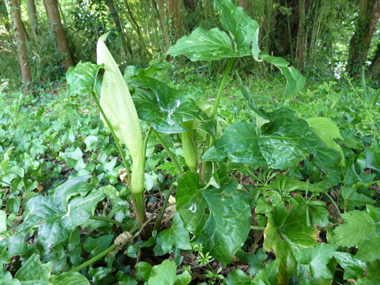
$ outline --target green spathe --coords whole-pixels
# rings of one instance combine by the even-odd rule
[[[144,188],[144,168],[143,145],[140,122],[131,96],[129,90],[117,65],[104,42],[107,36],[107,34],[99,38],[97,46],[97,64],[104,64],[105,71],[102,86],[100,103],[116,134],[120,141],[126,145],[132,157],[133,163],[133,172],[131,182],[132,194],[139,194],[143,192]]]

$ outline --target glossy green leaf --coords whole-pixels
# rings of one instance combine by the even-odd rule
[[[203,236],[208,244],[212,256],[222,262],[227,263],[232,262],[232,257],[245,241],[249,231],[249,225],[251,217],[250,205],[244,196],[239,193],[236,180],[226,177],[222,179],[220,188],[215,188],[201,189],[205,186],[199,183],[200,177],[198,173],[186,172],[178,181],[178,187],[176,195],[177,207],[177,211],[183,222],[185,229],[191,232],[197,237]]]
[[[344,276],[343,276],[345,280],[352,279],[356,280],[363,276],[363,274],[366,268],[366,263],[357,259],[352,255],[348,253],[342,252],[334,252],[333,254],[335,258],[339,264],[344,270]]]
[[[67,84],[67,92],[69,96],[81,95],[85,96],[91,94],[94,90],[96,82],[96,78],[99,70],[102,66],[101,65],[93,64],[90,62],[80,62],[74,67],[70,67],[66,74]]]
[[[327,265],[333,257],[333,253],[337,247],[334,245],[320,244],[313,247],[303,249],[295,253],[295,257],[298,263],[305,265],[310,276],[311,280],[330,279],[334,277],[334,272],[331,272]]]
[[[174,56],[183,55],[187,56],[191,61],[205,60],[208,61],[219,60],[228,57],[234,57],[236,56],[232,46],[231,40],[226,33],[216,28],[210,30],[206,30],[202,28],[198,28],[190,34],[179,39],[175,45],[170,47],[167,53]]]
[[[279,191],[280,187],[282,187],[288,191],[292,191],[299,190],[306,191],[307,186],[309,192],[318,193],[325,192],[325,190],[319,187],[315,184],[307,184],[306,182],[291,178],[288,177],[283,175],[278,175],[272,182],[268,184],[268,186],[274,189],[278,189]]]
[[[34,253],[23,265],[17,272],[15,275],[15,279],[17,279],[23,284],[34,284],[49,285],[49,279],[51,272],[53,268],[53,263],[49,262],[43,265],[40,260],[40,256]]]
[[[136,254],[138,250],[142,248],[146,248],[150,247],[154,245],[156,241],[157,231],[153,231],[152,236],[147,241],[141,242],[140,243],[129,246],[128,247],[126,253],[129,257],[136,258],[137,258],[137,256]]]
[[[155,130],[162,133],[182,133],[189,130],[181,125],[182,122],[189,121],[196,119],[201,119],[201,111],[196,105],[194,100],[190,97],[188,93],[184,93],[171,88],[166,84],[153,78],[145,77],[133,77],[128,81],[130,84],[139,88],[134,94],[133,98],[138,114],[141,119],[150,123]]]
[[[311,154],[315,155],[316,163],[327,169],[332,169],[337,166],[340,156],[337,151],[323,147],[315,135],[304,120],[296,118],[293,112],[287,109],[280,109],[274,112],[265,114],[271,121],[262,127],[262,131],[260,135],[257,134],[255,126],[246,122],[235,122],[228,126],[220,139],[204,154],[203,159],[205,161],[209,160],[221,162],[227,159],[236,163],[249,163],[259,165],[267,165],[272,168],[279,169],[285,169],[294,165]]]
[[[259,61],[258,56],[260,51],[258,46],[259,24],[246,14],[243,8],[237,6],[233,4],[231,0],[216,0],[214,3],[215,10],[221,12],[219,18],[222,24],[223,28],[229,32],[231,36],[234,41],[234,49],[237,54],[234,56],[241,56],[248,55],[252,54],[256,61]]]
[[[83,245],[83,249],[90,254],[89,258],[90,258],[94,257],[102,252],[108,248],[112,242],[114,237],[113,235],[105,235],[95,238],[89,237],[87,238]]]
[[[314,118],[310,118],[306,120],[310,127],[319,138],[324,146],[335,150],[339,152],[341,156],[340,165],[345,167],[345,162],[343,150],[341,148],[334,140],[335,138],[339,139],[343,139],[340,134],[339,128],[329,119],[324,117],[316,117]]]
[[[295,256],[296,253],[303,249],[312,247],[318,244],[315,235],[315,230],[313,226],[307,226],[306,221],[306,210],[305,205],[301,204],[297,205],[293,202],[291,202],[288,214],[284,222],[278,224],[275,214],[270,212],[266,214],[268,217],[268,222],[264,233],[266,237],[264,241],[264,248],[269,251],[273,250],[278,260],[279,271],[278,278],[278,284],[287,284],[291,276],[297,272],[297,262]]]
[[[111,273],[115,271],[115,268],[98,267],[96,268],[91,267],[88,271],[89,276],[92,277],[92,282],[96,284],[100,284],[98,283],[104,278]]]
[[[297,95],[298,93],[303,87],[306,81],[306,78],[296,69],[293,66],[289,67],[289,62],[282,58],[278,57],[269,56],[269,55],[262,53],[260,53],[259,56],[271,64],[275,65],[276,67],[280,69],[281,73],[284,75],[287,81],[287,87],[284,96],[285,99],[293,98],[292,97]]]
[[[76,186],[80,185],[83,186],[88,177],[79,177],[67,181],[56,189],[54,195],[50,196],[44,196],[38,195],[30,199],[27,204],[29,211],[28,216],[18,229],[12,243],[9,246],[9,255],[11,256],[23,253],[26,248],[21,244],[24,236],[34,227],[38,227],[38,235],[36,241],[46,250],[66,240],[74,229],[79,225],[88,220],[91,215],[94,206],[105,197],[103,193],[97,190],[93,190],[84,197],[76,196],[70,199],[73,195],[77,195],[81,190]]]
[[[0,284],[3,285],[21,285],[21,283],[18,279],[14,279],[10,272],[6,271],[4,272],[0,272]]]
[[[254,254],[248,254],[244,255],[244,260],[240,260],[240,258],[238,259],[242,262],[250,264],[248,265],[250,266],[248,271],[249,275],[255,275],[259,272],[264,269],[263,264],[267,259],[268,258],[267,254],[264,253],[260,247],[259,250]]]
[[[166,259],[159,265],[157,265],[152,268],[151,275],[148,281],[148,285],[173,285],[175,281],[176,277],[176,271],[177,267],[174,261],[170,261]]]
[[[90,285],[90,283],[87,279],[87,278],[77,272],[70,272],[66,273],[63,273],[55,277],[51,278],[50,279],[51,284],[54,285]]]
[[[128,88],[115,61],[109,51],[104,42],[106,35],[99,38],[97,46],[97,60],[98,64],[104,64],[105,72],[103,78],[100,103],[116,135],[122,143],[126,145],[132,157],[133,163],[133,171],[131,185],[132,191],[137,194],[143,192],[144,188],[144,167],[145,157],[143,157],[143,145],[141,129],[139,118]]]
[[[380,285],[380,270],[379,266],[377,262],[373,262],[372,264],[368,264],[367,273],[368,274],[364,277],[357,280],[356,279],[355,285]]]
[[[187,271],[186,271],[181,274],[176,276],[175,280],[173,285],[185,285],[190,284],[190,283],[192,280],[192,278],[189,272]]]
[[[128,275],[123,273],[122,271],[118,271],[116,275],[116,278],[118,281],[117,285],[137,285],[138,283],[137,281],[132,278],[132,277]]]
[[[135,273],[135,279],[138,281],[148,281],[149,278],[151,274],[152,267],[153,266],[145,262],[139,262],[139,263],[135,265],[136,272]]]
[[[240,269],[235,269],[225,278],[224,283],[227,285],[251,285],[252,283],[252,281],[250,277]]]
[[[172,226],[169,228],[160,232],[157,237],[156,243],[161,249],[164,254],[174,251],[174,249],[190,250],[191,249],[189,233],[184,227],[182,221],[177,212],[174,216],[172,222]]]

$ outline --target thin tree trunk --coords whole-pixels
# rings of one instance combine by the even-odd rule
[[[369,69],[369,73],[368,76],[370,80],[373,78],[379,73],[380,69],[380,44],[378,44],[375,56],[372,61],[371,65]]]
[[[45,9],[50,23],[50,28],[54,31],[57,48],[62,58],[61,64],[66,71],[73,65],[73,61],[70,53],[69,46],[68,42],[65,35],[61,21],[60,13],[58,8],[58,4],[57,0],[44,0]]]
[[[117,31],[118,31],[120,39],[121,39],[124,50],[126,54],[130,53],[131,57],[133,54],[132,49],[129,41],[127,37],[123,31],[120,23],[119,16],[114,6],[113,0],[107,0],[105,1],[108,8],[112,17]]]
[[[35,2],[34,0],[26,0],[27,4],[27,8],[30,22],[32,29],[32,33],[35,38],[38,34],[38,22],[36,9]]]
[[[163,26],[163,32],[166,46],[166,50],[165,50],[166,52],[169,46],[170,48],[170,42],[169,31],[166,19],[165,11],[164,6],[164,0],[157,0],[161,22]]]
[[[167,16],[168,20],[168,24],[170,35],[170,39],[167,43],[167,50],[169,49],[170,45],[175,44],[177,40],[181,37],[181,15],[182,17],[181,10],[181,1],[177,0],[167,0],[166,5]]]
[[[189,12],[195,13],[196,11],[196,5],[195,0],[183,0],[184,5],[186,8],[187,9],[191,11]]]
[[[379,19],[380,7],[380,0],[361,0],[360,5],[360,11],[358,19],[355,28],[355,32],[350,41],[348,61],[347,65],[346,70],[351,77],[356,77],[360,75],[362,66],[364,66],[367,59],[370,44]]]
[[[239,2],[239,6],[243,8],[246,13],[249,7],[249,0],[240,0]]]
[[[298,63],[298,68],[303,70],[304,66],[304,44],[305,32],[305,0],[299,0],[299,21],[298,28],[297,41],[296,52],[296,56]]]
[[[154,11],[155,9],[156,16],[159,22],[163,37],[164,37],[164,42],[165,40],[165,34],[163,21],[161,17],[161,13],[159,11],[157,7],[157,3],[156,0],[151,0]],[[166,48],[166,41],[164,45]]]
[[[266,18],[267,23],[265,32],[266,40],[265,53],[269,54],[270,33],[270,32],[272,28],[272,5],[272,0],[268,0],[266,6]]]
[[[24,88],[23,87],[24,93],[27,87],[28,89],[28,85],[32,80],[31,73],[29,65],[27,63],[28,59],[26,43],[26,36],[22,27],[21,12],[20,7],[17,0],[11,0],[10,2],[11,4],[13,19],[15,27],[15,30],[17,38],[18,53]]]
[[[1,23],[4,24],[4,25],[6,29],[9,34],[9,35],[13,40],[13,37],[11,31],[11,26],[9,20],[9,16],[7,8],[5,4],[4,0],[0,0],[0,9]]]

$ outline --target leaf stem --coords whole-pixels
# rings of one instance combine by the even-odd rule
[[[121,147],[119,140],[116,135],[111,124],[103,110],[95,93],[96,92],[92,92],[92,96],[94,100],[106,123],[111,132],[117,146],[118,150],[123,162],[124,166],[126,170],[127,180],[129,185],[131,185],[131,179],[130,170],[127,162],[125,158],[124,153]]]
[[[255,230],[265,230],[265,227],[254,226],[250,226],[250,229]]]
[[[160,212],[155,224],[154,229],[158,231],[159,228],[164,214],[168,203],[169,199],[170,196],[173,191],[174,187],[178,184],[174,182],[170,187],[168,191],[162,208],[161,212]]]
[[[338,212],[339,213],[340,213],[340,209],[339,208],[335,202],[330,195],[326,192],[326,193],[323,194],[327,195],[332,202],[335,206]]]
[[[91,218],[90,219],[103,221],[106,222],[112,223],[121,227],[126,228],[128,227],[122,223],[117,221],[113,219],[102,216],[99,216],[93,215],[89,217]]]
[[[233,56],[232,58],[230,58],[223,76],[217,95],[212,112],[211,117],[211,119],[214,119],[216,115],[218,106],[220,101],[222,92],[226,82],[231,69],[235,59]],[[206,162],[202,162],[200,166],[200,171],[201,183],[205,183],[206,166]],[[202,156],[210,145],[210,136],[206,134],[206,139],[205,143],[203,147]]]
[[[116,248],[116,246],[117,245],[113,244],[111,246],[99,254],[89,260],[69,271],[70,272],[77,272],[86,267],[92,264],[110,252]],[[128,232],[132,235],[138,230],[141,225],[141,223],[139,224],[137,224]]]
[[[169,149],[169,148],[166,143],[162,138],[158,132],[153,128],[152,127],[152,131],[164,149],[168,154],[172,161],[175,165],[180,175],[184,174],[183,173],[182,169],[179,164],[174,155]]]
[[[229,74],[235,59],[233,56],[232,58],[230,58],[224,74],[222,79],[220,87],[215,101],[214,106],[211,117],[211,119],[214,119],[215,115],[216,115],[218,106],[220,101],[222,92],[228,76]]]

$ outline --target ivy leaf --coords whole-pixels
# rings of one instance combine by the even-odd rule
[[[23,240],[26,234],[34,227],[38,227],[37,244],[40,244],[46,251],[58,244],[66,240],[74,229],[79,225],[88,220],[91,215],[94,206],[105,197],[103,193],[97,190],[93,190],[84,197],[78,196],[69,198],[82,190],[76,186],[83,185],[84,178],[75,178],[66,182],[57,188],[55,193],[51,196],[44,196],[38,195],[30,199],[27,204],[29,211],[28,216],[18,229],[9,246],[8,251],[9,256],[25,253],[26,246]]]
[[[339,245],[350,247],[352,247],[359,244],[368,238],[369,235],[376,232],[376,226],[374,221],[369,214],[362,211],[349,211],[341,215],[346,222],[346,223],[340,225],[334,229],[335,236],[334,237],[334,242]]]
[[[176,277],[176,271],[177,267],[174,261],[172,262],[167,259],[162,262],[162,264],[155,266],[152,268],[151,275],[148,281],[148,285],[173,285],[175,281]]]
[[[84,251],[91,253],[90,254],[89,258],[91,258],[99,254],[109,247],[109,246],[113,240],[114,236],[112,235],[106,235],[96,238],[88,237],[85,242],[83,246]]]
[[[312,281],[313,280],[328,279],[333,278],[333,274],[327,266],[327,265],[332,258],[335,250],[337,246],[333,245],[323,244],[318,245],[311,248],[307,248],[303,249],[295,254],[295,258],[300,264],[307,265],[307,270],[309,273]]]
[[[53,263],[49,262],[43,265],[40,260],[40,256],[34,253],[23,265],[17,272],[15,275],[15,279],[17,279],[23,284],[38,284],[49,285],[49,280],[50,274],[53,268]]]
[[[259,24],[246,14],[242,7],[238,7],[229,0],[216,0],[214,3],[215,10],[221,12],[219,18],[222,25],[224,29],[230,32],[230,34],[234,41],[234,47],[236,54],[235,56],[241,56],[253,54],[255,60],[259,61],[258,56],[259,52],[260,52],[258,44]],[[250,47],[252,42],[252,48]]]
[[[227,277],[224,281],[225,284],[228,285],[251,285],[252,283],[252,281],[250,277],[240,269],[234,269]]]
[[[214,28],[210,30],[206,30],[202,28],[198,28],[190,34],[179,39],[175,45],[170,47],[167,54],[175,56],[184,55],[192,61],[204,60],[207,61],[219,60],[228,57],[234,57],[235,53],[232,47],[231,40],[226,33],[217,28]]]
[[[87,279],[87,278],[77,272],[66,272],[68,273],[63,273],[50,279],[51,284],[54,285],[66,285],[70,284],[81,285],[90,285],[90,283]]]
[[[256,252],[258,253],[254,254],[244,254],[237,256],[240,262],[244,263],[248,263],[250,267],[248,273],[251,275],[255,275],[263,269],[263,263],[267,260],[268,256],[263,252],[261,248]]]
[[[202,236],[209,245],[211,255],[223,263],[228,263],[232,262],[232,257],[245,241],[248,235],[251,217],[250,205],[244,196],[239,193],[236,189],[238,185],[236,180],[226,177],[222,179],[220,188],[212,188],[204,189],[205,185],[199,184],[200,178],[199,173],[186,172],[178,181],[178,187],[176,195],[177,207],[177,211],[183,222],[186,229],[194,234],[198,238]]]
[[[97,75],[99,70],[102,66],[101,65],[93,64],[90,62],[80,62],[74,67],[70,67],[66,74],[67,84],[67,92],[69,96],[83,95],[84,96],[91,94],[94,90]]]
[[[304,204],[297,205],[292,200],[290,204],[289,212],[284,222],[278,223],[274,212],[266,213],[268,220],[267,226],[264,232],[266,236],[264,243],[264,248],[268,251],[273,250],[278,260],[279,271],[278,278],[278,284],[287,284],[291,276],[296,273],[297,267],[297,261],[295,257],[295,253],[303,249],[312,247],[318,244],[318,243],[315,237],[315,229],[311,226],[307,226],[306,221],[306,209]]]
[[[163,253],[165,254],[172,251],[176,248],[184,250],[189,250],[191,249],[189,233],[184,229],[183,223],[178,214],[175,214],[172,221],[172,226],[169,228],[160,232],[158,235],[156,240],[157,246],[161,247]]]
[[[129,246],[128,246],[127,250],[127,254],[128,256],[133,258],[137,258],[137,254],[136,256],[137,251],[141,248],[145,248],[153,246],[155,244],[156,240],[157,231],[153,231],[152,236],[148,240],[141,243]]]
[[[162,133],[182,133],[188,131],[188,129],[182,126],[180,123],[196,119],[201,119],[201,111],[189,94],[185,92],[180,92],[171,88],[166,84],[155,79],[147,77],[131,77],[128,82],[132,85],[140,88],[134,94],[133,98],[138,114],[141,119],[150,123],[155,130]]]
[[[151,274],[152,267],[153,266],[145,262],[139,262],[139,263],[135,265],[136,272],[135,273],[135,279],[138,281],[148,281],[149,278]]]
[[[269,55],[262,53],[258,55],[266,61],[276,66],[281,72],[285,77],[287,81],[287,87],[285,92],[284,99],[287,99],[291,98],[297,94],[303,87],[306,81],[306,78],[302,75],[301,75],[299,71],[293,67],[289,67],[289,62],[282,58],[278,57],[269,56]]]
[[[348,253],[342,252],[334,252],[333,254],[338,263],[343,267],[344,271],[344,275],[343,277],[345,280],[352,279],[356,280],[362,277],[364,272],[366,268],[367,267],[365,262],[361,261],[354,256]]]

